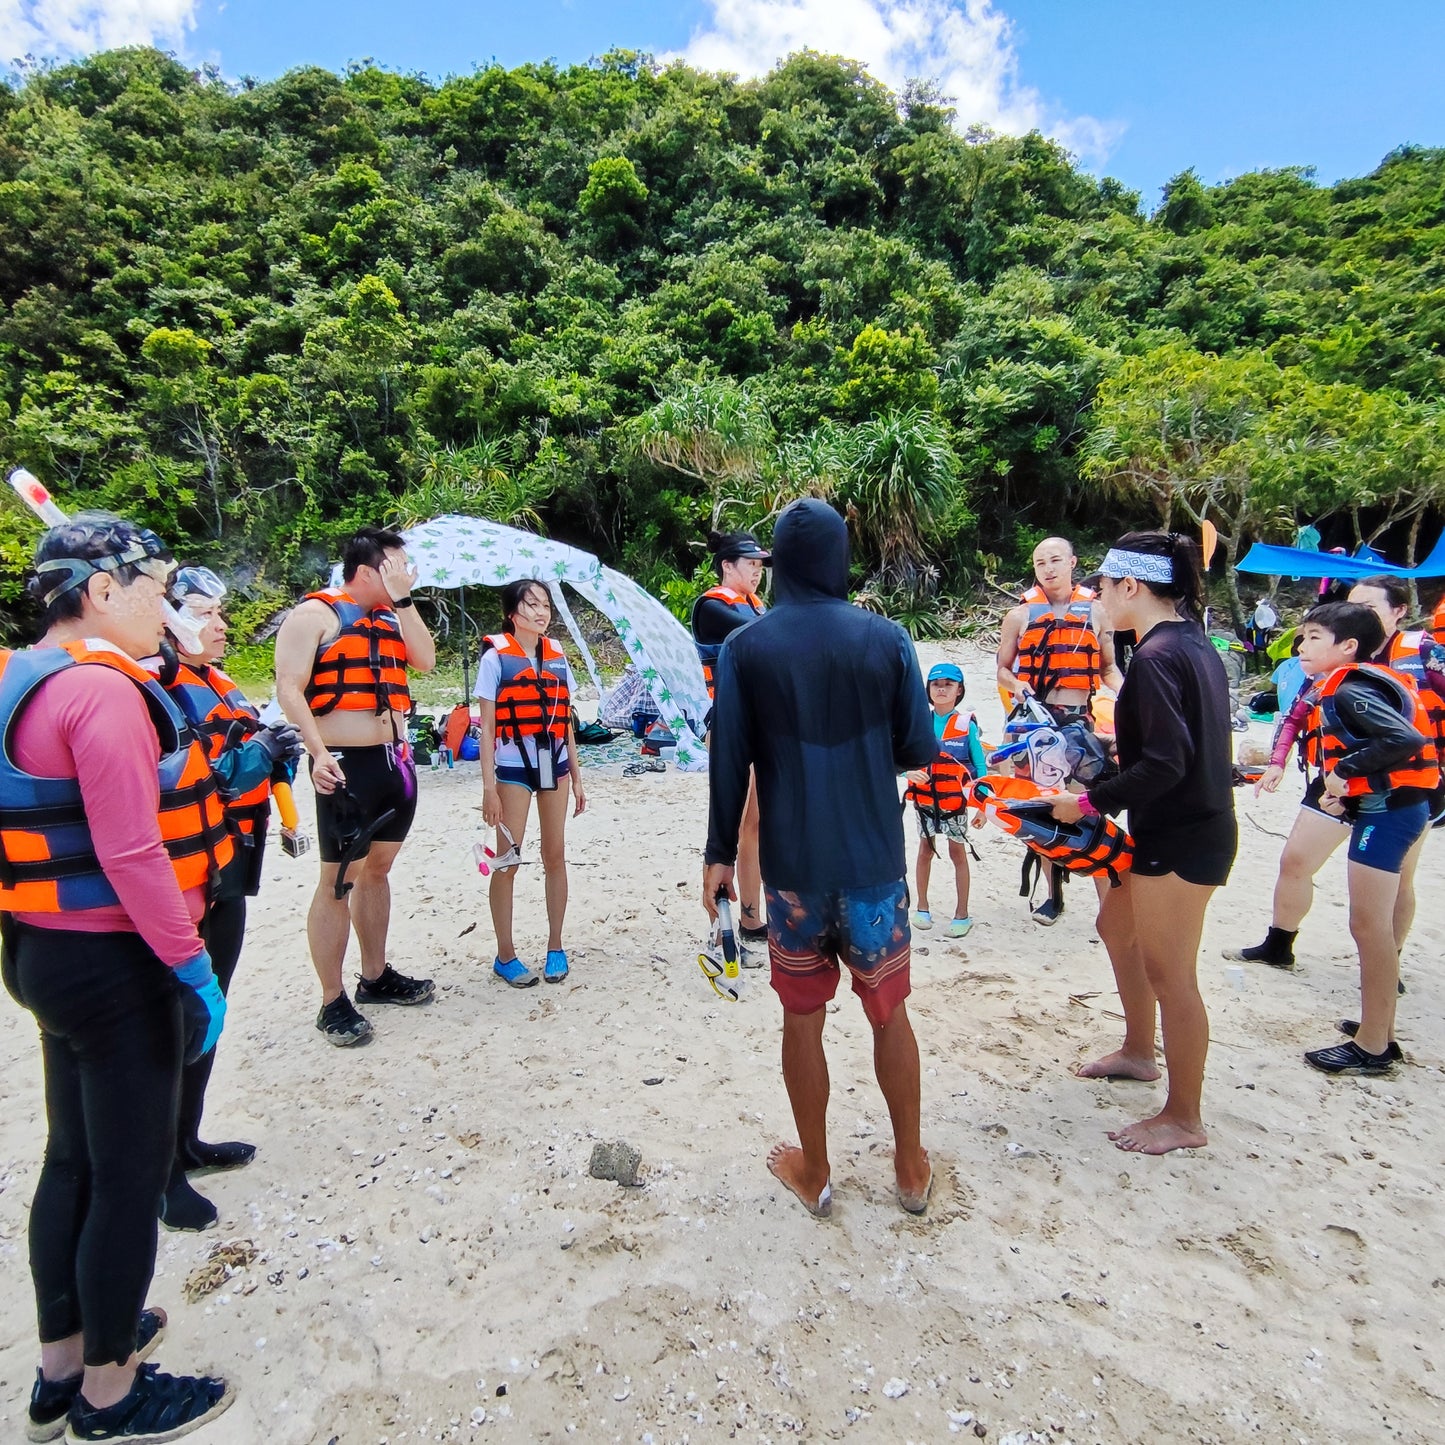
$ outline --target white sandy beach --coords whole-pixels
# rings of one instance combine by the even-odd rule
[[[1231,989],[1219,948],[1262,937],[1280,846],[1300,791],[1294,773],[1273,800],[1238,793],[1242,842],[1233,882],[1210,909],[1200,970],[1215,1037],[1205,1089],[1209,1150],[1154,1159],[1116,1153],[1104,1130],[1153,1111],[1163,1086],[1075,1080],[1072,1065],[1115,1044],[1122,1028],[1087,884],[1074,882],[1059,926],[1036,928],[1017,894],[1020,850],[999,832],[979,832],[970,938],[915,935],[911,1008],[923,1053],[924,1135],[938,1178],[927,1217],[906,1217],[893,1200],[889,1122],[871,1073],[868,1025],[845,985],[829,1025],[834,1218],[815,1222],[764,1169],[767,1149],[793,1132],[778,1065],[780,1005],[760,972],[737,1007],[716,999],[697,970],[706,777],[591,773],[588,812],[571,824],[570,980],[521,992],[493,982],[491,924],[470,847],[480,828],[478,768],[422,773],[419,818],[395,879],[391,961],[439,984],[430,1008],[369,1010],[378,1034],[370,1048],[336,1051],[312,1028],[319,997],[303,934],[316,863],[271,848],[210,1096],[206,1137],[254,1139],[261,1151],[249,1169],[196,1181],[222,1210],[219,1231],[163,1235],[152,1300],[171,1312],[162,1368],[224,1370],[240,1388],[231,1413],[196,1438],[219,1445],[398,1445],[422,1441],[917,1441],[1234,1442],[1438,1441],[1445,1436],[1445,1210],[1442,1206],[1445,904],[1443,837],[1426,854],[1399,1032],[1410,1062],[1390,1080],[1328,1080],[1299,1058],[1358,1008],[1340,857],[1328,865],[1293,976],[1251,967],[1242,992]],[[7,998],[0,1006],[0,1045],[8,1102],[0,1128],[0,1429],[17,1439],[37,1356],[24,1231],[45,1131],[34,1023]],[[250,1240],[261,1258],[195,1304],[182,1298],[184,1278],[225,1239]],[[618,1137],[642,1151],[645,1185],[631,1190],[587,1176],[593,1143]],[[963,663],[988,737],[1002,716],[983,654],[960,645],[921,647],[924,667],[944,656]],[[544,944],[540,867],[530,864],[518,883],[519,942],[536,957]],[[931,891],[936,915],[948,915],[952,893],[941,861]]]

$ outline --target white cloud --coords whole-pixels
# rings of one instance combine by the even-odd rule
[[[186,32],[194,28],[197,0],[0,0],[0,66],[27,55],[42,57],[82,55],[117,46],[155,44],[166,48],[179,46]]]
[[[694,33],[682,57],[699,68],[755,76],[765,74],[784,56],[805,48],[855,59],[896,91],[909,79],[936,80],[956,106],[960,126],[983,123],[1005,133],[1021,134],[1036,128],[1054,137],[1087,161],[1102,162],[1122,134],[1122,124],[1084,116],[1068,116],[1051,107],[1035,88],[1020,83],[1010,20],[988,0],[709,0],[712,18]]]

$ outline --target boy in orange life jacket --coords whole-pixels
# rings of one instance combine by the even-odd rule
[[[974,926],[969,909],[970,872],[966,843],[967,812],[964,791],[969,781],[985,774],[986,766],[976,718],[959,710],[967,688],[962,670],[956,664],[938,663],[929,672],[926,685],[940,754],[926,769],[908,772],[905,801],[914,804],[919,829],[914,926],[921,930],[932,929],[932,919],[928,901],[928,888],[936,836],[946,837],[955,875],[957,901],[948,936],[962,939]]]
[[[1392,922],[1404,860],[1428,824],[1428,797],[1440,779],[1434,747],[1425,732],[1425,713],[1412,686],[1385,668],[1357,661],[1378,651],[1384,632],[1376,612],[1359,603],[1327,603],[1310,610],[1302,625],[1299,657],[1307,675],[1315,681],[1316,701],[1306,727],[1303,755],[1308,767],[1318,770],[1323,780],[1322,807],[1350,821],[1348,876],[1351,930],[1360,958],[1362,1013],[1345,1043],[1306,1052],[1306,1061],[1326,1073],[1383,1074],[1401,1057],[1394,1035],[1399,963]]]
[[[401,976],[385,961],[390,910],[389,873],[415,816],[416,772],[405,742],[410,698],[406,671],[430,672],[436,663],[435,645],[410,596],[417,576],[400,533],[369,527],[355,533],[343,552],[343,586],[310,593],[287,617],[278,634],[275,655],[277,697],[287,717],[300,732],[309,756],[317,804],[320,878],[306,924],[312,958],[323,992],[316,1028],[335,1046],[353,1046],[370,1038],[372,1026],[347,997],[341,970],[353,922],[362,954],[356,998],[363,1003],[421,1004],[433,997],[432,981]],[[351,889],[336,897],[336,883],[344,860]]]

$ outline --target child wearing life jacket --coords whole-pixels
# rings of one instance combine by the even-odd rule
[[[1321,807],[1349,824],[1348,879],[1351,931],[1359,953],[1362,1009],[1359,1021],[1345,1020],[1340,1029],[1350,1035],[1344,1043],[1305,1052],[1306,1062],[1329,1074],[1384,1074],[1401,1056],[1394,1034],[1399,964],[1393,921],[1403,863],[1428,825],[1430,796],[1441,776],[1423,705],[1411,683],[1386,667],[1358,660],[1378,651],[1384,629],[1374,611],[1361,603],[1328,603],[1310,610],[1302,625],[1300,655],[1315,698],[1303,737],[1302,753],[1306,766],[1322,779]]]
[[[940,835],[947,839],[956,882],[956,905],[948,936],[962,939],[974,926],[969,910],[970,871],[966,843],[966,791],[969,783],[987,771],[976,718],[960,708],[967,688],[962,670],[952,663],[938,663],[929,671],[926,685],[939,752],[928,768],[908,773],[904,800],[913,804],[919,827],[914,927],[924,931],[933,927],[928,895],[931,863],[936,855],[934,841]]]

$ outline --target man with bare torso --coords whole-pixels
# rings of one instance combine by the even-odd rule
[[[417,575],[398,532],[363,527],[349,542],[343,554],[343,586],[310,593],[284,621],[276,642],[276,689],[282,709],[303,736],[316,794],[321,870],[307,925],[311,954],[323,991],[317,1028],[333,1045],[350,1046],[367,1041],[373,1029],[346,994],[341,978],[350,928],[355,927],[362,957],[355,998],[361,1003],[423,1004],[432,998],[433,981],[404,977],[385,961],[391,901],[389,873],[415,816],[417,776],[407,743],[408,669],[426,673],[436,665],[435,645],[410,596]]]

